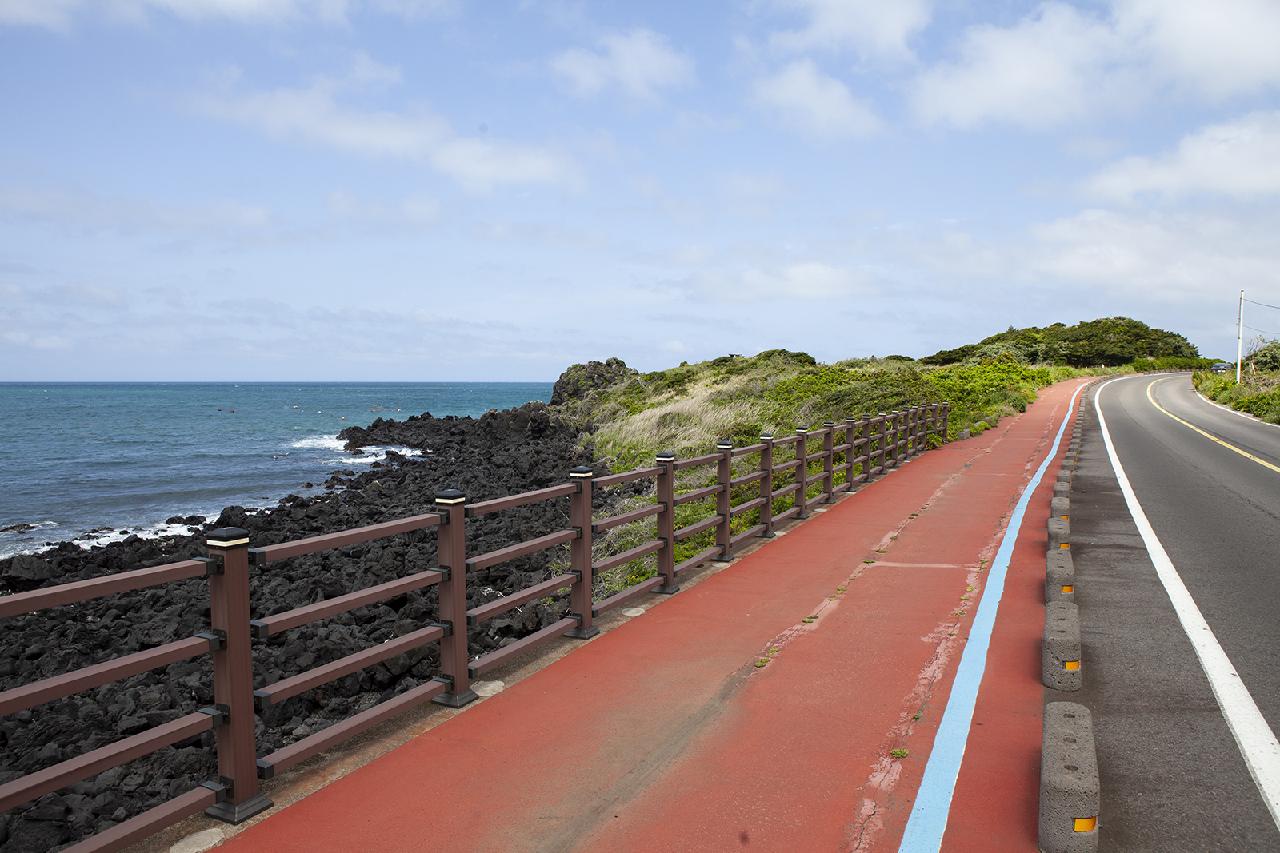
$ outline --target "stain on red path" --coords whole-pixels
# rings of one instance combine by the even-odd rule
[[[220,849],[247,851],[387,850],[530,851],[573,850],[847,850],[896,847],[984,576],[975,566],[993,553],[1009,511],[1039,458],[1052,414],[1060,412],[1072,387],[1056,386],[1025,414],[976,439],[931,451],[694,587],[690,587],[526,679],[236,836]],[[772,646],[779,649],[763,669],[754,665]],[[887,758],[895,747],[910,750],[902,762]]]

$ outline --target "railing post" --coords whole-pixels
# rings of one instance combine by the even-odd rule
[[[465,513],[466,495],[458,489],[447,489],[435,494],[434,503],[441,514],[443,523],[438,527],[438,563],[446,578],[438,585],[438,621],[448,625],[449,629],[440,641],[440,679],[449,683],[449,690],[433,698],[434,702],[450,707],[461,707],[476,699],[477,695],[470,686],[467,604],[467,583]]]
[[[825,492],[824,503],[834,503],[834,431],[835,425],[833,421],[825,421],[824,426],[824,466],[823,483]]]
[[[846,492],[852,492],[856,483],[855,472],[858,450],[855,446],[855,442],[858,436],[857,423],[856,419],[848,416],[845,420],[845,442],[848,446],[845,456],[846,480]]]
[[[717,450],[720,454],[717,463],[717,482],[721,490],[717,495],[717,511],[720,521],[717,527],[716,543],[720,550],[719,561],[726,562],[730,560],[732,550],[730,521],[732,505],[730,491],[731,469],[733,443],[729,440],[717,441]]]
[[[864,439],[862,446],[860,457],[862,461],[863,470],[861,476],[862,483],[869,483],[872,477],[871,473],[872,463],[872,443],[871,418],[869,414],[863,413],[861,420],[860,436]]]
[[[886,474],[896,461],[897,452],[896,443],[896,421],[897,411],[892,411],[885,416],[885,434],[883,442],[885,450],[885,457],[882,468]]]
[[[917,455],[919,451],[917,440],[917,418],[918,410],[916,406],[911,406],[905,411],[906,439],[905,456],[910,459]]]
[[[579,536],[570,545],[571,568],[578,574],[571,589],[570,600],[571,614],[578,619],[578,625],[565,636],[580,639],[587,639],[598,634],[599,630],[593,623],[593,565],[592,561],[593,533],[592,526],[593,482],[594,470],[587,466],[577,466],[569,472],[570,479],[578,485],[578,491],[570,495],[570,524],[579,531]]]
[[[205,810],[209,816],[234,824],[239,823],[271,806],[272,802],[259,792],[255,734],[255,716],[251,646],[249,572],[249,531],[242,528],[219,528],[207,533],[206,542],[211,562],[220,562],[220,571],[215,567],[209,576],[210,624],[221,640],[221,646],[212,653],[214,706],[220,713],[214,728],[219,774],[227,792],[226,798]]]
[[[773,434],[765,432],[761,434],[760,439],[764,446],[761,451],[760,466],[762,473],[759,496],[765,500],[760,511],[760,521],[763,526],[761,538],[770,538],[774,537],[773,526]]]
[[[879,424],[876,430],[876,458],[881,474],[887,473],[888,469],[888,415],[884,412],[879,413]]]
[[[904,428],[904,416],[902,410],[896,410],[892,413],[894,425],[894,468],[899,467],[903,461],[903,449],[905,429]]]
[[[928,448],[928,435],[930,430],[932,406],[921,406],[917,430],[918,434],[917,448],[919,448],[918,452],[925,452]]]
[[[795,455],[799,463],[796,469],[796,480],[798,488],[795,494],[795,505],[797,509],[797,518],[802,519],[809,517],[807,509],[807,491],[808,475],[807,466],[808,462],[807,449],[807,428],[796,428],[797,438],[795,445]]]
[[[675,455],[669,452],[663,452],[656,455],[656,462],[660,469],[657,479],[657,501],[663,508],[657,517],[658,538],[664,542],[664,547],[657,552],[658,569],[665,582],[654,591],[664,594],[674,594],[679,588],[674,574],[675,558],[675,471],[674,467]]]

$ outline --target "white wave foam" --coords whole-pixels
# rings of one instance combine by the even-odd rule
[[[364,448],[364,454],[325,460],[325,464],[350,466],[359,465],[370,465],[375,462],[385,462],[387,458],[387,451],[393,451],[405,457],[418,457],[424,455],[424,451],[412,448],[396,446],[369,446]]]
[[[131,536],[135,535],[143,539],[148,539],[172,536],[182,536],[189,535],[191,529],[185,524],[177,524],[160,523],[146,527],[86,533],[72,539],[76,544],[86,548],[93,546],[101,546],[122,541]]]
[[[340,451],[345,449],[345,442],[335,436],[312,436],[295,441],[290,446],[297,449],[314,449],[335,450]]]
[[[28,523],[19,523],[27,526],[22,530],[0,531],[0,535],[21,535],[32,531],[58,527],[60,523],[50,520]]]
[[[95,546],[101,546],[122,541],[132,535],[147,539],[179,535],[187,535],[191,532],[187,524],[176,524],[158,523],[150,526],[124,529],[114,529],[85,532],[68,540],[86,549]],[[22,554],[38,553],[50,546],[46,540],[17,542],[0,548],[0,559],[5,559]],[[46,529],[60,526],[57,522],[47,521],[33,525],[37,529]],[[34,531],[25,531],[28,535]],[[24,534],[11,534],[21,536]]]

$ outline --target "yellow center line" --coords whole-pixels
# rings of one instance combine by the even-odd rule
[[[1153,396],[1152,389],[1160,380],[1155,380],[1146,386],[1146,396],[1153,406],[1161,412],[1172,419],[1227,449],[1260,465],[1276,473],[1280,473],[1280,467],[1256,456],[1216,436],[1170,412],[1158,403]]]

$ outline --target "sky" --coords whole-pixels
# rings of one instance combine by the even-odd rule
[[[1280,306],[1280,1],[1129,0],[1033,3],[1002,0],[730,0],[702,3],[461,0],[0,0],[0,380],[552,380],[568,363],[617,356],[641,370],[783,346],[829,360],[893,353],[920,356],[1016,327],[1125,315],[1182,333],[1211,357],[1234,357],[1237,295]],[[1246,337],[1280,332],[1280,311],[1247,303]]]

